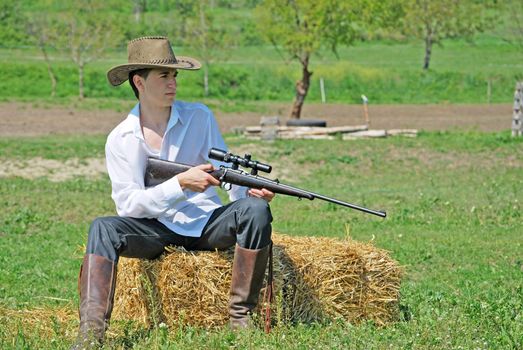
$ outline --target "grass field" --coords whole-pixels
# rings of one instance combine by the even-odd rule
[[[377,247],[386,249],[406,270],[401,289],[401,321],[382,328],[370,324],[352,325],[343,322],[277,327],[269,336],[260,331],[232,334],[228,330],[210,331],[191,328],[146,330],[121,321],[112,324],[107,348],[125,349],[180,349],[184,348],[251,349],[516,349],[523,349],[523,141],[509,137],[509,132],[495,133],[457,132],[423,133],[417,138],[390,138],[378,140],[336,141],[280,141],[273,143],[259,143],[228,134],[227,140],[232,150],[240,153],[249,150],[255,158],[271,163],[280,179],[298,186],[371,208],[387,210],[389,217],[384,220],[318,201],[310,202],[279,196],[272,204],[275,230],[286,234],[339,237],[349,235],[356,240],[373,242]],[[97,216],[114,214],[108,177],[95,178],[76,177],[62,182],[52,182],[45,178],[27,179],[18,177],[0,178],[0,349],[66,349],[73,341],[78,323],[76,312],[76,279],[89,224]],[[17,161],[29,164],[36,157],[60,160],[102,157],[105,138],[101,136],[55,136],[38,138],[5,138],[0,141],[0,161]]]
[[[361,42],[349,47],[340,47],[338,58],[331,51],[324,51],[312,58],[310,69],[314,72],[307,101],[321,101],[319,80],[323,77],[328,102],[361,103],[361,94],[365,94],[372,103],[500,103],[512,101],[516,81],[522,79],[523,53],[520,47],[506,42],[500,37],[485,34],[480,36],[472,43],[462,40],[448,40],[433,49],[431,69],[425,72],[421,69],[424,51],[423,43],[419,41],[395,42]],[[301,69],[297,63],[280,56],[271,45],[229,48],[217,57],[227,57],[214,61],[209,68],[210,89],[208,97],[237,103],[248,101],[291,101],[295,93],[294,87],[296,80],[300,78]],[[3,92],[0,100],[50,100],[51,85],[41,53],[33,48],[0,48],[0,73],[4,77],[0,82],[0,88]],[[85,91],[87,97],[97,99],[106,98],[135,99],[129,88],[111,88],[106,80],[105,73],[109,68],[126,61],[126,50],[108,52],[106,56],[86,66]],[[52,65],[58,81],[55,102],[68,103],[78,95],[78,74],[76,68],[64,53],[51,51]],[[203,99],[203,72],[181,73],[178,81],[181,86],[179,98],[188,100]],[[199,57],[198,53],[186,48],[176,47],[175,51],[181,54]]]

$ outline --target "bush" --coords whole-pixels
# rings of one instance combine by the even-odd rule
[[[328,102],[351,103],[360,103],[363,93],[374,103],[477,103],[486,102],[487,78],[479,73],[393,70],[382,70],[363,68],[343,62],[326,67],[319,67],[314,69],[307,101],[321,101],[319,78],[324,78]],[[216,64],[209,66],[209,98],[240,101],[288,101],[293,98],[295,81],[299,78],[299,69],[296,65],[280,66],[240,64]],[[51,93],[51,86],[46,66],[40,62],[18,63],[14,61],[0,65],[0,73],[3,78],[0,82],[3,98],[19,98],[23,99],[48,98]],[[114,88],[107,82],[106,71],[109,67],[94,64],[85,68],[85,95],[89,97],[135,99],[126,82],[122,87]],[[73,97],[78,95],[78,70],[72,63],[53,66],[57,79],[57,97]],[[204,97],[203,88],[203,71],[191,72],[182,71],[178,79],[180,99],[200,99]],[[491,97],[491,102],[510,102],[513,93],[514,77],[506,75],[499,75],[494,78],[496,86]]]

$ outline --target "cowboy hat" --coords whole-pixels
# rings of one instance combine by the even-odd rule
[[[107,73],[107,77],[111,85],[118,86],[127,80],[129,76],[129,72],[146,68],[162,68],[192,70],[196,70],[201,67],[201,63],[196,59],[189,57],[175,56],[168,39],[162,36],[150,36],[134,39],[128,43],[128,63],[116,66],[110,69]]]

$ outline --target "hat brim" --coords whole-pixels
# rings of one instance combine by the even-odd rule
[[[201,68],[201,63],[197,60],[193,58],[189,57],[178,56],[176,59],[178,63],[174,64],[143,64],[139,63],[127,64],[119,65],[112,68],[107,72],[107,76],[108,80],[111,85],[116,86],[120,85],[126,81],[129,77],[129,72],[142,69],[151,68],[166,68],[170,69],[193,70],[197,70]]]

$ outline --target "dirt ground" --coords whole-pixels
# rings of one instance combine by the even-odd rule
[[[511,128],[512,105],[505,105],[384,105],[370,106],[369,110],[371,129],[408,129],[431,130],[467,129],[486,131],[497,131]],[[70,134],[107,134],[125,117],[124,113],[105,110],[100,111],[78,110],[62,107],[38,108],[29,103],[1,103],[0,108],[0,137],[13,136],[28,136]],[[35,158],[27,162],[3,160],[0,165],[0,178],[14,176],[32,179],[44,176],[53,181],[64,181],[75,176],[86,176],[92,178],[106,174],[104,158],[93,158],[85,160],[71,159],[65,162],[39,158]],[[363,109],[360,105],[323,104],[306,104],[303,113],[304,119],[322,119],[327,121],[327,126],[358,125],[364,124]],[[216,112],[216,117],[223,133],[240,127],[258,125],[262,114],[253,112],[233,113]],[[280,116],[281,123],[284,124],[290,108],[290,104],[271,104],[267,116]]]
[[[512,104],[476,105],[456,105],[441,104],[437,105],[369,105],[370,127],[374,129],[407,129],[430,130],[469,129],[484,131],[497,131],[510,129],[512,116]],[[0,136],[29,136],[63,134],[106,134],[125,117],[124,113],[106,110],[99,111],[77,110],[64,107],[36,108],[30,103],[9,102],[0,104]],[[323,104],[306,104],[302,114],[303,119],[322,119],[327,121],[327,126],[358,125],[364,124],[363,109],[361,105]],[[228,113],[216,112],[215,114],[222,132],[228,132],[238,127],[259,125],[260,116],[279,116],[282,124],[287,120],[290,104],[270,104],[269,112],[263,114],[254,112]]]

